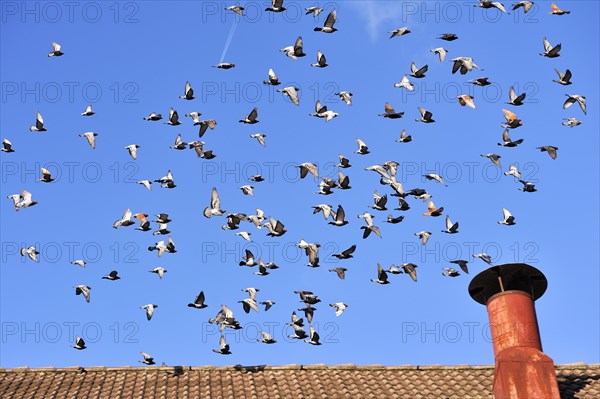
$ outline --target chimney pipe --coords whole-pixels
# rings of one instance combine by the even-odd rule
[[[543,353],[535,310],[534,301],[543,295],[547,287],[547,279],[537,268],[521,263],[493,266],[474,277],[469,286],[469,293],[476,302],[486,305],[489,317],[495,360],[494,387],[494,399],[560,398],[557,379],[553,360]]]

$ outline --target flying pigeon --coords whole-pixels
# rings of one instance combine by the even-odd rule
[[[491,266],[493,265],[492,262],[491,256],[485,253],[479,253],[477,254],[473,254],[472,257],[477,259],[478,258],[480,259]]]
[[[180,123],[178,115],[177,111],[172,108],[170,108],[169,113],[169,120],[164,123],[172,126],[176,126],[181,124],[181,121]]]
[[[474,97],[469,95],[462,95],[455,97],[457,98],[460,105],[463,106],[468,106],[474,109],[476,108],[474,102]]]
[[[352,245],[352,246],[338,254],[334,254],[331,256],[333,256],[340,260],[349,259],[353,257],[353,255],[351,255],[355,252],[356,248],[356,245]]]
[[[48,57],[51,57],[56,56],[56,57],[64,55],[64,52],[61,51],[61,45],[55,42],[51,42],[51,45],[53,49],[54,50],[48,53]]]
[[[0,148],[0,151],[8,153],[15,152],[15,151],[12,147],[12,143],[7,139],[3,139],[2,144],[2,148]]]
[[[554,69],[558,76],[558,80],[554,80],[552,81],[563,85],[569,85],[573,83],[569,80],[571,80],[572,76],[571,70],[567,69],[566,70],[564,74],[560,71],[558,69],[554,68]]]
[[[501,167],[500,159],[501,157],[500,155],[491,153],[487,153],[489,154],[481,154],[482,157],[485,157],[489,159],[493,162],[492,163],[498,167]]]
[[[397,140],[394,142],[407,143],[411,141],[412,141],[412,136],[407,134],[406,130],[404,128],[400,134],[400,138]]]
[[[497,222],[500,224],[511,226],[516,224],[514,216],[505,208],[502,208],[503,216],[503,220]]]
[[[524,139],[520,139],[513,141],[511,140],[508,129],[505,129],[503,133],[502,138],[503,142],[501,143],[497,143],[498,145],[511,148],[511,147],[515,147],[520,144],[524,141]]]
[[[404,112],[396,112],[388,102],[386,102],[384,108],[385,113],[377,115],[385,118],[394,119],[398,119],[403,117]]]
[[[316,27],[315,26],[314,31],[318,31],[326,33],[332,33],[336,31],[337,31],[337,29],[333,27],[336,21],[336,10],[332,10],[327,17],[323,27]]]
[[[341,91],[333,94],[339,96],[341,100],[345,102],[348,106],[351,106],[352,104],[352,99],[353,93],[348,91]]]
[[[275,73],[272,68],[270,68],[268,74],[268,80],[262,82],[266,85],[273,85],[273,86],[281,84],[278,77]]]
[[[139,353],[143,356],[143,360],[139,362],[149,365],[153,365],[155,364],[154,359],[152,356],[147,353],[143,352],[141,352]]]
[[[568,108],[575,103],[578,103],[584,114],[587,114],[586,105],[586,97],[578,95],[565,94],[568,98],[567,99],[563,105],[563,109],[567,109]]]
[[[536,147],[542,152],[547,152],[549,156],[553,159],[557,159],[557,155],[558,147],[552,146],[543,146],[541,147]]]
[[[456,277],[460,275],[460,274],[456,269],[452,268],[445,267],[443,268],[442,269],[442,275],[448,277]]]
[[[74,287],[76,289],[75,291],[76,295],[82,295],[89,304],[90,301],[90,293],[91,287],[90,287],[86,285],[79,285]]]
[[[441,215],[444,209],[444,207],[436,208],[436,207],[432,200],[430,200],[427,206],[428,210],[428,212],[424,212],[422,216],[429,216],[436,217]]]
[[[299,101],[298,92],[300,88],[292,86],[290,86],[282,89],[278,89],[277,91],[282,93],[291,100],[294,105],[299,106]]]
[[[72,347],[78,350],[81,350],[86,349],[85,341],[84,341],[81,337],[77,336],[76,337],[75,345]]]
[[[144,120],[149,121],[157,121],[162,119],[162,115],[161,114],[157,114],[153,112],[147,116],[143,118]]]
[[[445,224],[446,222],[446,229],[441,231],[448,234],[454,234],[458,233],[459,222],[454,223],[453,224],[449,217],[447,214]]]
[[[39,132],[47,131],[47,128],[44,127],[44,121],[42,116],[40,112],[37,112],[36,117],[36,124],[29,127],[30,132],[36,131]]]
[[[431,123],[435,122],[436,121],[432,119],[432,114],[431,112],[424,109],[425,108],[418,107],[418,109],[421,115],[421,118],[419,119],[415,119],[416,122]]]
[[[92,109],[92,105],[88,105],[85,110],[85,111],[81,113],[81,116],[91,116],[95,114],[95,113]]]
[[[398,37],[411,33],[410,29],[407,27],[402,27],[400,28],[399,28],[389,32],[391,34],[390,39],[395,38],[393,37]]]
[[[380,264],[378,264],[377,267],[377,279],[371,279],[371,281],[382,285],[389,284],[388,277],[387,273],[384,270]]]
[[[561,123],[563,124],[561,125],[570,127],[572,128],[581,125],[582,122],[578,120],[575,118],[565,118],[562,120],[566,121]]]
[[[317,56],[317,62],[312,64],[311,65],[311,66],[321,68],[327,67],[328,66],[325,55],[319,50],[318,49]]]
[[[458,265],[464,272],[468,274],[469,273],[468,268],[468,261],[464,260],[453,260],[449,262]]]
[[[156,267],[149,271],[149,272],[157,274],[160,279],[162,279],[164,275],[168,270],[163,268],[164,267]]]
[[[335,308],[336,312],[335,313],[336,316],[340,316],[346,309],[348,306],[348,305],[342,302],[339,302],[335,303],[329,304],[330,307]]]
[[[431,232],[425,231],[421,231],[414,234],[421,239],[422,245],[426,245],[427,241],[428,243],[429,238],[432,234]]]
[[[407,76],[408,75],[403,75],[403,76],[400,82],[399,83],[395,83],[394,86],[396,88],[403,88],[409,91],[413,91],[414,90],[414,86],[413,85],[409,80]]]
[[[510,100],[507,104],[518,106],[523,105],[523,101],[526,97],[526,93],[522,93],[518,96],[517,96],[513,86],[510,86],[509,91],[509,100]]]
[[[424,66],[420,68],[419,69],[413,61],[410,66],[411,72],[410,76],[418,79],[420,78],[424,78],[426,73],[428,69],[428,65],[424,65]]]
[[[566,11],[561,9],[554,3],[552,3],[551,6],[551,10],[549,13],[549,14],[554,15],[561,15],[570,14],[570,11]]]
[[[516,10],[521,7],[524,9],[524,13],[526,13],[530,10],[534,3],[535,2],[529,1],[520,1],[518,2],[513,4],[512,6],[512,10]]]
[[[225,339],[224,336],[221,336],[219,342],[219,349],[212,349],[213,352],[220,354],[227,355],[231,354],[230,348]]]
[[[145,309],[146,313],[147,320],[150,321],[153,316],[154,312],[154,309],[158,307],[158,305],[152,304],[148,304],[140,307],[141,309]]]
[[[313,14],[314,17],[317,17],[323,10],[324,12],[324,8],[321,8],[313,6],[311,7],[305,8],[306,13],[305,15]]]
[[[102,279],[105,279],[113,281],[120,279],[122,278],[118,276],[118,271],[114,270],[112,270],[107,276],[103,276]]]
[[[446,55],[448,52],[449,51],[441,47],[437,47],[439,48],[432,49],[429,51],[439,55],[438,56],[441,64],[445,59]]]
[[[458,39],[458,37],[456,34],[450,33],[443,33],[445,34],[441,34],[438,38],[439,39],[447,41],[453,41]]]
[[[260,122],[256,119],[258,116],[258,109],[256,106],[245,118],[239,121],[241,123],[250,124],[254,124]]]
[[[184,90],[184,94],[183,96],[179,96],[180,99],[191,100],[192,100],[196,97],[194,97],[194,93],[190,83],[189,82],[186,82]]]
[[[507,12],[503,4],[499,2],[495,2],[487,0],[480,0],[480,4],[474,6],[486,9],[493,8],[495,8],[499,10],[504,13],[508,13]]]
[[[560,56],[561,45],[560,43],[553,47],[549,42],[545,36],[543,41],[544,49],[544,53],[540,53],[540,55],[550,58],[555,58]]]
[[[322,106],[319,100],[317,100],[315,104],[315,113],[308,114],[310,115],[308,116],[313,116],[319,118],[324,118],[327,122],[340,115],[339,114],[339,113],[334,112],[327,109],[327,106]]]
[[[343,279],[341,280],[345,279],[345,273],[347,270],[348,269],[341,267],[337,267],[339,268],[329,269],[329,272],[334,272],[337,274],[338,278]]]
[[[356,138],[355,141],[357,142],[358,148],[354,153],[358,154],[363,155],[369,154],[370,152],[366,143],[359,138]]]
[[[280,49],[281,52],[285,53],[286,56],[291,58],[295,60],[299,57],[303,57],[306,55],[303,51],[303,40],[301,36],[299,36],[296,40],[294,45],[290,46]]]
[[[519,188],[520,191],[527,192],[536,192],[537,190],[532,182],[525,181],[523,180],[518,180],[525,186],[521,188]]]
[[[204,208],[203,215],[207,218],[214,216],[219,216],[223,215],[226,211],[220,208],[220,198],[218,194],[217,189],[213,187],[211,193],[211,198],[210,207]]]
[[[222,62],[220,63],[212,66],[215,68],[227,70],[235,67],[236,66],[234,63]]]
[[[36,247],[32,245],[27,248],[21,248],[20,251],[21,256],[27,256],[33,261],[37,263],[39,260],[38,256],[40,253],[36,248]]]
[[[241,6],[237,5],[233,5],[235,6],[230,6],[225,8],[225,10],[231,11],[239,15],[244,15],[244,12],[245,8]]]

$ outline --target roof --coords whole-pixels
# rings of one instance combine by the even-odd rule
[[[171,367],[138,367],[44,368],[32,369],[28,368],[0,369],[0,397],[4,399],[39,398],[115,399],[194,398],[204,397],[217,398],[360,398],[492,398],[492,391],[494,366],[438,366],[357,366],[350,364],[337,366],[315,365],[256,366],[198,367],[181,366]],[[600,364],[588,365],[584,363],[556,366],[557,375],[562,398],[600,398]]]

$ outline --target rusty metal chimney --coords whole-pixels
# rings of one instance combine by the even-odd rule
[[[474,277],[469,286],[469,293],[473,299],[487,307],[495,359],[495,367],[493,393],[495,399],[517,399],[560,398],[558,384],[553,360],[542,352],[542,348],[535,309],[534,302],[543,295],[547,288],[547,280],[539,270],[526,264],[516,263],[495,266],[485,270]]]

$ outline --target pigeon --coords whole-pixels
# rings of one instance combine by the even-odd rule
[[[507,122],[506,123],[502,123],[501,126],[508,129],[514,129],[519,127],[523,125],[522,121],[518,118],[516,114],[508,110],[504,109],[502,109],[504,115]]]
[[[352,166],[349,162],[349,160],[344,156],[340,154],[338,156],[340,163],[335,166],[337,166],[341,168],[348,168]]]
[[[586,97],[578,95],[574,95],[566,94],[567,98],[563,105],[563,109],[567,109],[568,108],[575,103],[578,103],[581,109],[584,113],[585,114],[587,114],[586,105]]]
[[[289,46],[279,50],[284,53],[285,53],[286,56],[291,58],[295,60],[299,57],[303,57],[306,55],[303,51],[303,40],[301,36],[299,36],[296,40],[294,45],[293,46]]]
[[[302,339],[307,337],[307,335],[305,331],[302,327],[302,325],[299,325],[294,323],[290,323],[290,324],[294,329],[294,334],[288,336],[289,338],[298,339]],[[304,319],[300,319],[298,320],[302,320]]]
[[[76,337],[75,345],[72,347],[78,350],[81,350],[86,349],[85,341],[84,341],[81,337],[77,336]]]
[[[501,224],[511,226],[516,224],[514,216],[505,208],[502,208],[503,216],[503,220],[496,222],[499,224]]]
[[[184,150],[188,147],[188,143],[182,141],[181,134],[178,134],[175,141],[175,145],[169,147],[172,149],[180,150]]]
[[[85,111],[81,113],[81,116],[91,116],[95,114],[95,113],[92,109],[92,105],[88,105],[85,110]]]
[[[437,47],[439,48],[432,49],[429,51],[439,55],[440,64],[441,63],[444,62],[446,55],[448,52],[449,51],[441,47]]]
[[[133,215],[130,209],[128,208],[127,208],[123,215],[121,219],[116,220],[113,225],[113,228],[118,229],[116,228],[123,227],[121,226],[126,227],[135,224],[135,222],[131,220],[132,215]]]
[[[549,14],[554,15],[561,15],[570,14],[570,11],[566,11],[561,9],[554,3],[552,3],[551,6],[551,10],[549,13]]]
[[[396,112],[388,102],[386,102],[384,108],[385,113],[377,115],[385,118],[394,119],[398,119],[403,117],[404,112]]]
[[[85,260],[75,260],[70,262],[71,264],[76,265],[81,267],[85,267],[87,263]]]
[[[51,47],[54,49],[48,53],[48,57],[52,57],[56,56],[56,57],[64,55],[64,52],[61,51],[61,45],[55,42],[51,42]]]
[[[540,147],[536,147],[542,152],[547,152],[551,159],[556,159],[557,157],[557,155],[558,147],[552,146],[544,146]]]
[[[317,100],[315,106],[315,113],[308,114],[310,115],[308,116],[313,116],[319,118],[325,118],[326,122],[327,122],[340,115],[339,114],[339,113],[334,112],[327,109],[327,106],[322,106],[319,100]]]
[[[141,181],[136,181],[136,184],[138,184],[142,185],[148,189],[149,190],[151,190],[151,186],[152,182],[148,180],[139,180]]]
[[[353,93],[348,91],[341,91],[333,94],[339,96],[341,100],[345,102],[348,106],[351,106],[352,105],[352,101],[351,97],[353,96]]]
[[[329,304],[329,306],[336,309],[335,315],[338,316],[339,316],[345,311],[348,306],[348,305],[342,302],[339,302],[335,303]]]
[[[426,73],[428,69],[428,65],[424,65],[424,66],[420,68],[419,69],[413,61],[410,66],[411,72],[410,76],[418,79],[423,78],[425,77],[425,73]]]
[[[338,179],[337,188],[344,190],[352,188],[351,187],[350,185],[349,187],[350,181],[348,176],[344,176],[341,171],[338,171]]]
[[[13,204],[15,208],[15,211],[17,211],[21,208],[26,208],[38,204],[37,201],[32,200],[32,194],[26,190],[22,190],[20,194],[13,194],[6,197],[13,200]]]
[[[319,260],[320,260],[318,255],[320,244],[314,244],[312,243],[307,245],[304,249],[305,249],[305,255],[308,256],[309,261],[308,262],[307,266],[312,267],[319,267]]]
[[[572,128],[578,126],[582,124],[583,123],[575,118],[564,118],[562,124],[563,126],[567,126]]]
[[[254,186],[248,185],[243,185],[245,186],[241,186],[240,188],[243,194],[246,195],[254,196],[254,191],[253,193]]]
[[[40,112],[37,112],[36,117],[36,124],[29,127],[30,132],[36,131],[39,132],[43,132],[48,130],[44,126],[44,121],[42,116]]]
[[[315,27],[313,31],[317,31],[327,33],[332,33],[338,30],[334,27],[334,25],[336,21],[336,10],[332,10],[327,17],[323,27]]]
[[[407,274],[411,277],[414,282],[417,282],[417,278],[416,267],[418,267],[418,266],[412,263],[405,263],[399,266],[403,269],[403,270],[405,274]]]
[[[396,224],[402,222],[404,218],[404,216],[393,217],[392,215],[388,215],[387,218],[386,222],[392,224]]]
[[[181,124],[181,121],[180,123],[178,115],[177,111],[172,108],[170,108],[169,113],[169,120],[164,123],[172,126],[176,126]]]
[[[428,210],[428,212],[424,212],[422,216],[429,216],[436,217],[441,215],[444,209],[443,207],[437,208],[436,207],[432,200],[430,200],[427,206]]]
[[[162,119],[162,115],[161,114],[157,114],[153,112],[148,115],[148,116],[143,118],[144,120],[149,121],[157,121]]]
[[[143,213],[138,213],[132,216],[134,217],[140,221],[140,225],[136,228],[136,230],[145,231],[149,231],[151,230],[150,226],[150,222],[146,220],[146,219],[148,215]],[[155,232],[154,235],[159,234],[164,232],[165,234],[169,232],[166,229],[166,223],[165,225],[160,227],[159,232]]]
[[[400,82],[399,83],[395,83],[394,86],[396,88],[403,88],[409,91],[413,91],[414,90],[414,86],[409,80],[407,76],[408,75],[403,75],[403,76]]]
[[[478,78],[468,82],[478,86],[485,86],[490,85],[493,83],[489,82],[489,78],[485,77],[481,77],[483,78]]]
[[[339,205],[336,211],[333,215],[334,220],[328,223],[329,224],[336,226],[343,226],[349,223],[345,219],[345,212],[342,206],[343,205]]]
[[[164,275],[168,270],[163,268],[164,267],[155,267],[155,268],[149,271],[149,272],[157,274],[160,279],[162,279]]]
[[[261,209],[257,208],[256,209],[256,215],[251,215],[247,217],[247,220],[252,223],[258,228],[262,228],[262,227],[261,223],[265,220],[264,213]]]
[[[156,242],[154,246],[149,246],[147,250],[152,251],[156,250],[158,253],[158,257],[162,256],[165,252],[173,253],[177,252],[175,248],[173,240],[169,237],[166,245],[164,241],[160,241]]]
[[[237,5],[233,5],[235,6],[230,6],[225,8],[225,10],[231,11],[239,15],[244,15],[244,12],[245,8],[241,6]]]
[[[371,279],[371,281],[382,285],[389,284],[388,277],[387,273],[384,270],[380,264],[378,264],[377,267],[377,279]]]
[[[501,143],[496,143],[500,146],[508,147],[510,148],[515,147],[520,144],[524,141],[524,139],[520,139],[513,141],[511,140],[508,129],[505,129],[503,133],[502,138],[503,142]]]
[[[445,267],[443,268],[442,269],[442,275],[448,277],[456,277],[460,275],[460,274],[456,269],[452,268]]]
[[[265,311],[267,311],[277,302],[275,302],[271,300],[267,300],[267,301],[258,302],[260,303],[258,304],[265,305]]]
[[[225,338],[221,334],[219,342],[219,349],[212,349],[213,352],[224,355],[228,355],[232,353],[229,346],[226,342]]]
[[[140,148],[140,145],[136,144],[132,144],[125,147],[123,148],[128,150],[129,154],[133,160],[136,160],[137,158],[137,149]]]
[[[393,37],[398,37],[411,33],[410,29],[407,27],[402,27],[400,28],[399,28],[389,32],[391,34],[390,39],[395,38]]]
[[[300,88],[292,86],[290,86],[282,89],[278,89],[277,91],[282,93],[291,100],[294,105],[299,106],[299,101],[298,92]]]
[[[441,231],[448,234],[454,234],[458,233],[459,222],[454,223],[453,224],[449,216],[447,214],[445,224],[446,222],[446,229]]]
[[[348,269],[341,267],[337,267],[339,268],[329,269],[329,272],[334,272],[337,274],[338,278],[343,279],[341,280],[345,279],[345,273],[347,270]]]
[[[421,231],[414,234],[419,237],[421,239],[422,245],[426,245],[427,242],[432,234],[431,232],[425,231]]]
[[[79,134],[79,137],[85,137],[88,143],[92,149],[95,149],[96,144],[96,140],[95,137],[99,135],[98,134],[94,132],[85,132],[87,133]]]
[[[372,208],[376,210],[383,211],[388,210],[385,206],[387,202],[387,195],[384,194],[383,196],[378,193],[378,191],[375,191],[373,195],[374,201],[374,205],[370,206]]]
[[[252,287],[248,287],[250,288],[246,288],[242,289],[243,292],[247,292],[249,294],[249,298],[253,300],[257,299],[256,298],[256,293],[260,291],[260,289]]]
[[[211,119],[209,120],[205,120],[199,121],[200,128],[199,131],[199,136],[201,139],[208,129],[214,130],[217,124],[216,120]]]
[[[248,314],[250,310],[254,310],[255,312],[259,312],[255,299],[251,298],[247,298],[245,299],[237,302],[241,303],[243,308],[244,312]]]
[[[329,217],[331,217],[335,219],[335,213],[333,210],[332,206],[327,204],[318,204],[320,205],[312,206],[313,210],[313,214],[318,214],[316,213],[322,212],[323,215],[326,221]]]
[[[536,192],[537,190],[532,182],[525,181],[523,180],[518,180],[525,186],[521,188],[519,188],[520,191],[527,192]]]
[[[415,121],[419,122],[428,123],[432,123],[436,121],[432,119],[432,114],[431,112],[424,109],[425,108],[418,107],[418,109],[421,115],[421,118],[419,119],[415,119]]]
[[[548,58],[555,58],[560,56],[561,45],[560,43],[553,47],[549,42],[545,36],[543,41],[544,49],[544,53],[539,54]]]
[[[400,132],[400,137],[397,141],[396,139],[395,142],[406,143],[412,141],[412,136],[407,134],[406,130],[403,129],[401,133]]]
[[[269,221],[267,223],[263,224],[263,227],[267,227],[269,231],[268,236],[277,237],[279,237],[283,235],[287,232],[284,225],[279,221],[271,217],[269,217]]]
[[[211,198],[210,207],[204,208],[203,214],[206,218],[210,218],[213,216],[221,216],[227,211],[220,208],[220,198],[218,194],[217,189],[213,186],[211,193]]]
[[[205,142],[201,141],[194,141],[190,143],[188,143],[189,147],[194,149],[198,157],[199,158],[208,159],[212,159],[216,157],[216,153],[215,155],[212,150],[204,150],[204,146]]]
[[[184,94],[183,96],[179,96],[180,99],[191,100],[192,100],[196,97],[194,97],[194,93],[190,83],[189,82],[186,82],[184,90]]]
[[[478,258],[480,259],[491,266],[493,265],[492,262],[491,256],[485,253],[479,253],[477,254],[473,254],[472,257],[477,259]]]
[[[481,69],[473,60],[471,57],[459,57],[452,59],[453,63],[452,72],[453,74],[460,70],[460,72],[463,76],[474,68]]]
[[[262,82],[266,85],[273,85],[273,86],[281,84],[278,77],[275,73],[272,68],[270,68],[268,74],[268,80]]]
[[[461,95],[456,97],[458,100],[460,105],[463,106],[468,106],[474,109],[476,108],[474,102],[474,97],[469,95]]]
[[[363,213],[365,214],[359,215],[358,216],[359,218],[363,218],[365,220],[366,226],[361,226],[361,229],[364,230],[363,235],[363,239],[366,239],[370,234],[372,232],[374,233],[381,238],[382,238],[380,230],[377,226],[373,225],[372,220],[373,216],[367,212]]]
[[[250,235],[251,237],[251,233],[243,231],[241,232],[237,232],[236,235],[241,237],[245,240],[250,242],[252,241]]]
[[[245,266],[252,267],[257,265],[255,258],[253,254],[250,250],[246,249],[245,252],[245,257],[242,258],[243,260],[239,262],[240,267],[241,266]]]
[[[526,97],[526,93],[523,93],[518,96],[517,96],[513,86],[510,86],[509,91],[509,100],[510,100],[507,104],[518,106],[523,105],[523,101]]]
[[[489,154],[481,154],[482,157],[485,157],[489,159],[493,162],[492,163],[498,167],[501,167],[500,159],[501,157],[500,155],[491,153],[487,153]]]
[[[236,66],[234,63],[222,62],[220,63],[212,66],[215,68],[227,70],[235,67]]]
[[[114,270],[112,270],[107,276],[103,276],[102,279],[106,279],[111,281],[115,281],[119,279],[121,279],[122,278],[118,276],[118,271]]]
[[[309,340],[305,339],[304,342],[306,342],[312,345],[316,345],[317,346],[322,344],[319,342],[320,338],[319,334],[317,332],[313,326],[311,325],[309,329],[310,333]]]
[[[464,260],[451,260],[450,263],[458,265],[464,272],[468,274],[469,273],[468,268],[468,261]]]
[[[300,178],[302,179],[306,177],[308,173],[311,173],[315,178],[319,178],[318,173],[317,167],[315,164],[308,162],[300,164],[296,166],[300,169]]]
[[[298,311],[303,311],[308,322],[308,323],[312,323],[314,312],[314,311],[318,309],[313,307],[309,303],[307,306],[303,308],[299,308]]]
[[[525,13],[529,12],[534,3],[535,2],[529,1],[520,1],[518,2],[513,4],[512,6],[512,10],[516,10],[521,7],[523,8],[524,12]]]
[[[52,178],[51,173],[50,171],[42,167],[41,170],[42,177],[39,180],[39,181],[47,183],[49,183],[55,180],[56,179]]]
[[[518,179],[520,179],[521,175],[521,173],[519,172],[517,167],[513,164],[512,163],[509,167],[509,170],[505,172],[504,173],[505,176],[511,175]]]
[[[422,175],[428,180],[434,180],[443,185],[447,187],[447,183],[446,185],[443,179],[440,175],[434,173],[430,173],[428,174]]]
[[[498,2],[495,2],[487,0],[480,0],[480,4],[474,6],[486,9],[493,8],[495,8],[499,10],[504,13],[508,13],[507,12],[503,4]]]
[[[564,74],[560,71],[558,69],[554,68],[554,69],[558,76],[558,80],[553,80],[553,82],[555,82],[565,86],[573,83],[569,80],[571,80],[572,76],[571,70],[567,69],[566,70]]]
[[[74,287],[75,289],[75,294],[78,295],[82,295],[89,304],[90,301],[90,293],[91,287],[90,287],[86,285],[79,285]]]
[[[255,175],[249,178],[251,179],[248,180],[255,182],[261,182],[266,180],[260,175]]]
[[[140,353],[143,357],[143,360],[139,362],[149,365],[153,365],[155,364],[154,359],[152,356],[144,352],[140,352]]]
[[[410,207],[408,203],[401,197],[398,197],[399,202],[399,206],[396,208],[393,209],[395,210],[406,211],[410,209]]]
[[[2,144],[2,148],[0,148],[0,151],[8,153],[15,152],[15,151],[12,147],[12,143],[7,139],[3,139]]]
[[[311,66],[321,68],[327,67],[328,66],[325,55],[319,50],[317,52],[317,62],[312,64],[311,65]]]
[[[358,146],[358,149],[354,153],[358,154],[363,155],[369,154],[370,152],[366,143],[359,138],[355,138],[355,140]]]
[[[33,261],[37,263],[39,260],[38,256],[40,253],[36,248],[36,247],[32,245],[27,248],[21,248],[20,251],[21,256],[26,256],[26,255]]]
[[[154,312],[154,309],[158,307],[158,305],[152,304],[148,304],[140,307],[141,309],[145,309],[146,313],[147,320],[150,321],[153,316]]]
[[[262,338],[261,339],[257,339],[258,342],[266,343],[267,344],[271,344],[276,343],[276,342],[275,338],[274,340],[271,334],[261,331],[260,332]]]
[[[445,34],[441,34],[438,38],[439,39],[447,41],[453,41],[458,39],[458,37],[456,34],[450,33],[443,33]]]
[[[306,13],[305,15],[313,14],[314,17],[317,17],[323,10],[324,12],[324,8],[321,8],[313,6],[311,7],[305,8]]]
[[[352,245],[351,247],[342,252],[338,254],[331,255],[335,257],[340,260],[347,259],[354,257],[352,255],[356,249],[356,245]]]
[[[245,118],[239,121],[241,123],[250,124],[254,124],[260,122],[256,119],[258,116],[258,109],[256,106]]]

